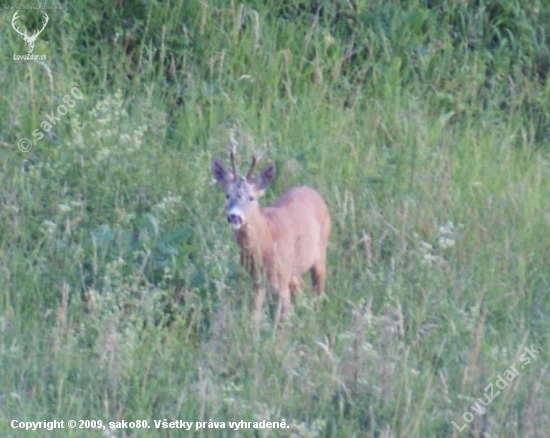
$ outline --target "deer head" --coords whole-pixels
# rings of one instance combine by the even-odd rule
[[[258,155],[254,155],[249,169],[246,176],[238,174],[235,163],[234,150],[230,150],[230,159],[232,167],[232,171],[227,170],[220,160],[216,158],[212,161],[212,171],[216,180],[225,189],[227,202],[225,208],[228,222],[234,230],[238,230],[247,223],[247,218],[253,210],[259,208],[258,200],[264,192],[273,179],[275,174],[275,166],[273,162],[269,164],[253,179],[252,174],[256,166],[264,154],[265,150]]]
[[[18,12],[15,12],[11,23],[14,30],[22,37],[25,42],[26,51],[30,54],[33,52],[36,39],[37,39],[46,26],[49,20],[48,15],[44,12],[44,23],[42,29],[33,31],[32,35],[27,35],[27,30],[24,32],[20,32],[18,25],[16,28],[16,21],[18,17]]]

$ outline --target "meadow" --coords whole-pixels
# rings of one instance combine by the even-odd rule
[[[64,2],[62,10],[20,10],[18,23],[29,30],[41,28],[45,11],[50,17],[33,50],[45,60],[13,59],[26,53],[24,42],[11,25],[14,9],[0,8],[1,65],[0,78],[0,428],[1,436],[126,437],[173,436],[222,437],[547,437],[550,426],[550,156],[550,3],[540,0],[286,0],[278,2],[205,0]],[[307,184],[317,189],[328,203],[333,221],[325,297],[317,300],[308,288],[297,297],[292,316],[277,328],[268,305],[259,329],[251,325],[252,282],[239,263],[238,247],[223,213],[224,195],[211,176],[210,163],[214,156],[226,159],[230,132],[236,137],[238,160],[244,168],[253,153],[267,146],[266,161],[275,161],[278,175],[261,202],[266,206],[291,185]],[[28,431],[12,427],[15,422],[65,421],[65,429]],[[284,428],[230,428],[228,422],[284,422]],[[168,422],[194,422],[188,432]]]

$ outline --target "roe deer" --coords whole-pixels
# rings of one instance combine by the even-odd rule
[[[219,159],[214,158],[212,162],[212,171],[216,180],[225,189],[227,202],[225,208],[227,219],[234,231],[241,250],[241,264],[252,274],[255,295],[253,305],[256,316],[260,314],[264,299],[264,290],[261,283],[262,274],[266,276],[272,295],[278,302],[281,318],[291,311],[291,293],[295,293],[303,287],[301,274],[310,271],[315,293],[321,295],[324,289],[326,269],[326,253],[331,224],[328,208],[322,197],[314,190],[305,186],[294,187],[285,192],[269,207],[259,207],[258,200],[275,176],[275,163],[268,164],[255,178],[251,178],[253,170],[263,155],[253,156],[251,165],[245,177],[237,173],[233,151],[229,153],[233,170],[227,170]]]

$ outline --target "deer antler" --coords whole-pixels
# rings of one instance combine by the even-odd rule
[[[237,143],[234,137],[234,132],[232,128],[229,135],[229,155],[232,167],[233,176],[236,178],[237,177],[237,173],[235,161],[235,154]]]
[[[35,40],[38,35],[43,31],[47,24],[49,20],[48,14],[44,13],[44,16],[45,20],[42,29],[38,30],[34,30],[32,35],[31,36],[27,35],[27,31],[26,29],[24,33],[19,30],[19,26],[15,27],[16,25],[16,21],[18,17],[18,12],[17,10],[12,19],[12,26],[16,32],[22,36],[25,40]]]
[[[235,149],[231,148],[229,154],[232,167],[232,171],[235,178],[237,175],[235,160],[234,154],[234,150]]]
[[[33,33],[33,37],[38,37],[39,34],[43,31],[47,24],[49,20],[48,14],[44,13],[44,16],[45,20],[42,29],[39,30],[41,31],[36,31],[36,29]]]
[[[26,33],[24,33],[19,30],[19,25],[16,29],[16,23],[15,23],[18,17],[18,11],[16,11],[12,19],[12,21],[11,23],[14,30],[24,38],[27,36]]]
[[[265,147],[258,155],[253,155],[251,164],[248,172],[246,176],[247,181],[251,176],[254,169],[258,163],[262,158],[266,151]]]

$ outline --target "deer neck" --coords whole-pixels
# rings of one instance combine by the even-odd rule
[[[259,207],[253,209],[249,214],[246,222],[236,233],[237,240],[244,253],[256,256],[261,256],[271,239],[270,229],[268,219]]]

